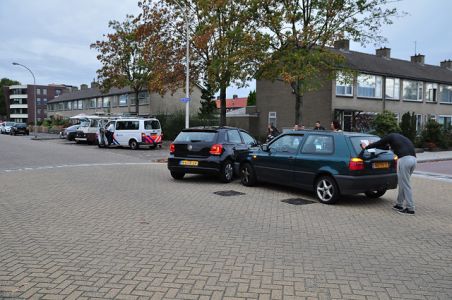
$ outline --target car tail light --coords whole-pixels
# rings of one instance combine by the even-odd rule
[[[362,170],[364,169],[364,161],[362,159],[358,158],[351,158],[350,162],[349,163],[349,170],[353,171]]]
[[[175,151],[175,146],[176,145],[172,144],[170,146],[170,154],[173,154]]]
[[[210,154],[215,155],[221,155],[223,152],[223,146],[220,144],[214,144],[211,148],[209,152]]]

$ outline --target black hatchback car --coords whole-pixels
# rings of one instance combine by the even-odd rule
[[[10,134],[11,135],[19,135],[17,134],[29,135],[29,130],[26,124],[24,123],[16,123],[11,127]]]
[[[364,193],[371,198],[381,197],[389,189],[395,189],[397,185],[397,157],[393,152],[375,149],[363,151],[360,144],[368,144],[378,140],[378,136],[356,133],[319,131],[292,131],[281,135],[270,143],[250,152],[248,156],[241,164],[240,171],[241,183],[246,186],[251,186],[260,181],[292,186],[314,191],[316,196],[320,202],[329,204],[334,203],[338,200],[341,194],[353,194]]]
[[[238,173],[240,162],[246,158],[249,149],[258,145],[256,141],[252,136],[242,129],[231,127],[210,127],[208,128],[191,128],[182,130],[170,146],[170,155],[168,159],[168,165],[171,175],[174,179],[182,179],[186,173],[199,174],[210,174],[219,176],[220,180],[227,183],[233,179],[234,173]]]

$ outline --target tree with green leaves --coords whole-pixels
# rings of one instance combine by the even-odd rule
[[[196,79],[204,85],[209,84],[214,92],[218,91],[221,105],[220,112],[220,126],[226,125],[226,89],[233,83],[240,87],[245,86],[247,82],[253,78],[258,67],[259,56],[265,54],[266,42],[265,34],[261,33],[252,14],[253,2],[249,0],[187,0],[176,2],[176,0],[163,0],[175,13],[173,24],[184,23],[184,16],[188,13],[188,19],[190,23],[190,43],[191,47],[190,58],[191,62],[190,69]],[[185,39],[185,32],[177,29],[172,37],[182,43]],[[149,5],[152,1],[145,0],[143,6]]]
[[[214,92],[211,87],[207,82],[206,86],[201,89],[202,94],[201,97],[201,106],[199,110],[198,117],[201,119],[212,119],[215,114],[217,110],[215,100]]]
[[[415,141],[417,132],[416,131],[416,117],[414,112],[410,114],[410,112],[407,112],[402,115],[400,126],[401,133],[408,138],[414,143]]]
[[[255,106],[256,104],[256,98],[257,100],[256,91],[254,90],[252,91],[250,91],[247,99],[247,106]]]
[[[378,114],[375,118],[372,125],[376,134],[381,137],[394,132],[400,132],[400,128],[399,128],[395,114],[389,111],[386,110],[381,113]]]
[[[268,56],[258,75],[260,78],[274,80],[279,79],[285,81],[292,87],[295,98],[295,123],[302,124],[302,115],[303,97],[305,93],[319,88],[325,80],[331,80],[335,78],[337,69],[344,69],[347,74],[351,71],[346,68],[344,55],[337,51],[332,51],[331,47],[335,41],[346,38],[365,44],[372,42],[378,43],[386,40],[381,36],[380,31],[383,25],[392,23],[392,18],[398,15],[398,10],[387,6],[394,0],[254,0],[255,16],[271,40]]]
[[[2,78],[0,81],[0,118],[1,120],[1,116],[6,116],[7,112],[6,111],[6,106],[9,105],[9,99],[6,99],[4,94],[3,87],[11,86],[12,85],[16,85],[21,84],[17,81],[6,78]]]
[[[156,3],[152,3],[144,8],[138,18],[128,14],[123,22],[115,21],[110,21],[109,26],[114,32],[104,35],[105,39],[92,44],[91,48],[95,49],[100,53],[97,57],[103,66],[97,72],[102,89],[106,91],[113,87],[121,88],[130,87],[135,95],[135,112],[139,116],[139,101],[138,96],[139,92],[146,88],[151,92],[157,92],[162,95],[170,90],[174,91],[183,79],[183,63],[182,65],[183,50],[171,37],[173,26],[170,18],[171,14],[167,8]]]

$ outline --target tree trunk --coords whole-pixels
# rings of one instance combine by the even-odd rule
[[[302,125],[302,108],[303,96],[301,92],[301,81],[299,78],[297,81],[292,83],[292,88],[294,92],[295,96],[295,124]]]
[[[139,101],[138,97],[139,93],[139,90],[135,90],[135,98],[136,102],[135,100],[136,114],[138,118],[139,115]]]
[[[226,87],[222,87],[221,89],[220,87],[220,126],[226,126]]]

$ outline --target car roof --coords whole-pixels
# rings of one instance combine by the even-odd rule
[[[182,131],[186,132],[193,131],[211,131],[228,130],[234,129],[239,130],[243,130],[243,129],[235,127],[225,126],[200,126],[196,127],[192,127],[183,129]]]
[[[330,134],[349,136],[351,137],[356,136],[362,137],[364,136],[375,137],[376,135],[371,134],[367,133],[353,132],[341,131],[321,130],[313,130],[307,129],[309,130],[290,130],[285,132],[284,134],[297,134],[297,133],[301,134],[306,133],[323,134],[327,134],[332,135]]]

